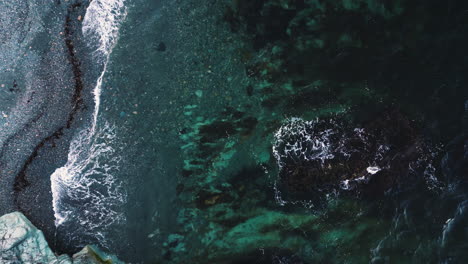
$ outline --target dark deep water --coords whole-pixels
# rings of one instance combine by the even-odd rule
[[[466,263],[468,254],[468,5],[465,1],[299,0],[110,0],[28,1],[0,0],[0,214],[19,210],[43,231],[51,247],[59,253],[73,253],[87,244],[96,244],[128,263]]]

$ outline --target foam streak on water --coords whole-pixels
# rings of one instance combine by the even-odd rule
[[[106,226],[120,219],[121,215],[112,209],[117,205],[124,202],[126,195],[120,183],[113,177],[112,173],[117,171],[121,159],[116,150],[112,145],[115,145],[116,135],[114,127],[106,123],[96,131],[93,137],[89,138],[88,131],[83,129],[71,144],[67,162],[64,167],[59,168],[52,174],[51,178],[53,197],[53,208],[55,213],[56,225],[60,225],[69,219],[70,216],[81,225],[86,225],[89,230],[95,227]]]
[[[93,126],[91,130],[93,131],[96,125],[100,106],[100,99],[102,83],[109,59],[109,57],[114,47],[117,42],[119,30],[121,22],[125,19],[126,13],[125,5],[124,4],[125,0],[94,0],[89,6],[84,17],[82,29],[83,35],[90,39],[91,45],[96,45],[96,52],[95,57],[99,62],[103,62],[104,66],[101,74],[98,79],[94,90],[95,110],[93,114]]]
[[[105,236],[101,231],[112,224],[123,219],[123,215],[116,208],[125,202],[126,196],[121,184],[113,175],[119,168],[120,157],[116,147],[116,133],[114,127],[99,117],[100,99],[103,80],[111,52],[117,41],[120,25],[126,15],[126,10],[124,4],[125,0],[95,0],[90,3],[83,21],[82,27],[83,35],[87,39],[89,46],[95,50],[93,58],[102,68],[93,91],[95,105],[91,123],[88,127],[77,133],[71,143],[66,164],[55,171],[51,176],[51,186],[53,198],[53,207],[56,226],[70,222],[82,233],[92,235],[102,242]]]

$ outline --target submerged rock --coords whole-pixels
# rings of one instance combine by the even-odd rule
[[[280,128],[276,133],[273,151],[280,169],[280,177],[281,181],[289,193],[307,195],[311,193],[328,193],[332,190],[344,190],[372,196],[384,194],[388,190],[396,187],[413,178],[416,174],[434,178],[430,147],[424,141],[422,136],[418,134],[414,124],[398,111],[389,111],[380,115],[366,124],[356,128],[339,119],[305,121],[301,119],[292,119]]]
[[[116,263],[114,264],[119,264],[123,263],[114,256],[105,253],[100,250],[96,247],[95,246],[87,245],[82,250],[77,253],[74,254],[71,263],[76,264],[111,264]]]
[[[73,259],[66,255],[56,256],[49,247],[47,242],[44,237],[43,233],[34,226],[22,213],[14,212],[0,217],[0,262],[5,264],[22,263],[40,263],[63,264],[84,264],[113,263],[123,263],[116,258],[108,255],[102,252],[94,246],[86,246],[79,252],[73,255]]]

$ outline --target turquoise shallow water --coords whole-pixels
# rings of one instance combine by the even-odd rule
[[[468,102],[466,50],[468,23],[464,1],[397,1],[391,4],[380,1],[290,1],[276,0],[232,1],[106,0],[81,1],[75,0],[37,5],[34,1],[0,2],[0,7],[5,16],[1,19],[0,74],[0,183],[0,213],[19,210],[43,230],[50,245],[58,252],[72,253],[87,244],[96,244],[129,263],[464,263],[468,250],[467,215]]]

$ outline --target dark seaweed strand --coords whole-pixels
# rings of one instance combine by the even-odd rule
[[[82,94],[84,87],[82,79],[82,73],[80,67],[80,63],[75,53],[73,41],[72,42],[73,31],[71,28],[71,14],[75,8],[80,7],[82,3],[76,3],[69,7],[67,12],[64,29],[65,41],[68,53],[68,58],[71,64],[75,83],[74,93],[71,100],[73,108],[69,114],[66,125],[60,127],[50,135],[42,140],[34,149],[32,153],[26,161],[18,174],[16,175],[13,189],[15,193],[15,204],[17,201],[17,193],[20,192],[30,185],[26,177],[26,172],[29,166],[37,156],[39,151],[46,143],[55,139],[59,139],[63,134],[63,131],[70,128],[77,112],[80,110],[83,103]]]

